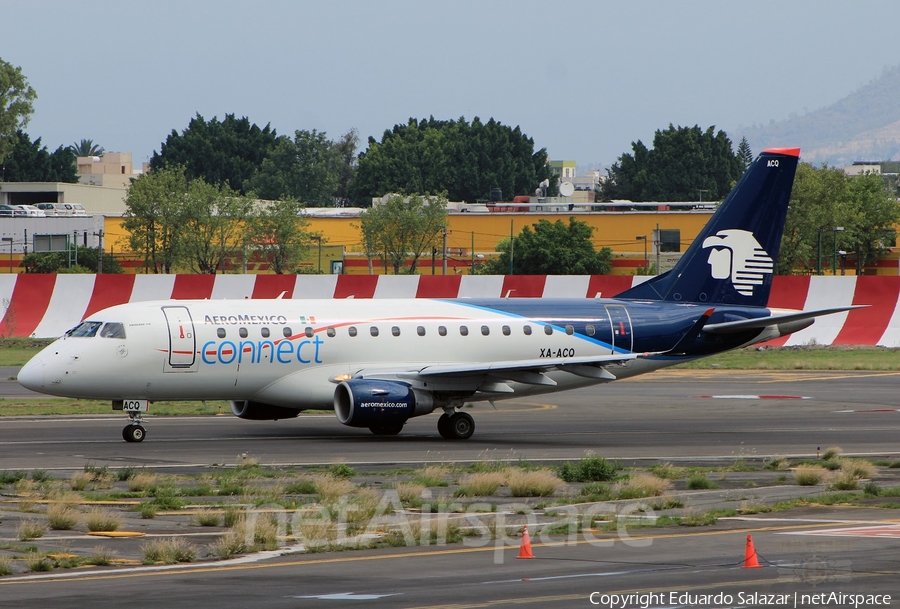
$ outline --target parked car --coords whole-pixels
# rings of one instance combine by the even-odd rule
[[[27,205],[15,205],[14,207],[18,208],[24,211],[26,216],[31,217],[46,217],[47,215],[44,210],[40,209],[35,206],[25,204]]]
[[[62,216],[85,215],[76,213],[75,204],[57,203],[52,203],[48,202],[46,203],[39,203],[35,206],[43,210],[47,216]],[[78,205],[79,208],[83,209],[82,205]]]
[[[85,216],[88,214],[82,204],[71,204],[72,211],[72,215],[79,216]],[[65,204],[68,205],[70,204]]]
[[[0,217],[23,217],[27,215],[25,211],[20,209],[16,206],[12,206],[4,204],[0,204]]]

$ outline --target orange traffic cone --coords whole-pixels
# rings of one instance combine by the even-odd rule
[[[535,558],[532,552],[529,533],[528,534],[527,524],[524,527],[520,548],[520,552],[517,558],[520,559],[531,559]]]
[[[758,561],[757,554],[752,539],[751,535],[747,534],[747,538],[744,563],[742,568],[760,568],[761,566]]]

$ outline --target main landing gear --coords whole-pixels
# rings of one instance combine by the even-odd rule
[[[139,413],[128,413],[129,415],[130,422],[122,431],[123,439],[127,442],[141,442],[145,439],[146,433],[145,429],[141,424],[143,421]]]
[[[467,413],[463,412],[456,412],[452,414],[446,412],[439,418],[437,427],[441,436],[446,439],[467,439],[473,435],[475,426],[473,417]]]

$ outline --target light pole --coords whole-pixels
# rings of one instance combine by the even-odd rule
[[[12,273],[13,263],[13,237],[2,237],[0,239],[4,242],[9,242],[9,273]]]
[[[842,232],[844,229],[844,227],[837,226],[833,228],[833,255],[832,276],[836,275],[837,258],[838,252],[836,242],[838,232]]]
[[[647,235],[639,235],[635,237],[636,240],[643,241],[644,251],[644,267],[645,273],[648,272],[648,260],[647,239]]]

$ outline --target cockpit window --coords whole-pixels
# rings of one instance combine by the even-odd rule
[[[100,332],[101,337],[117,339],[125,339],[126,337],[125,329],[123,324],[118,322],[110,322],[105,324]]]
[[[104,322],[94,321],[84,321],[69,331],[66,335],[73,337],[94,337]]]

